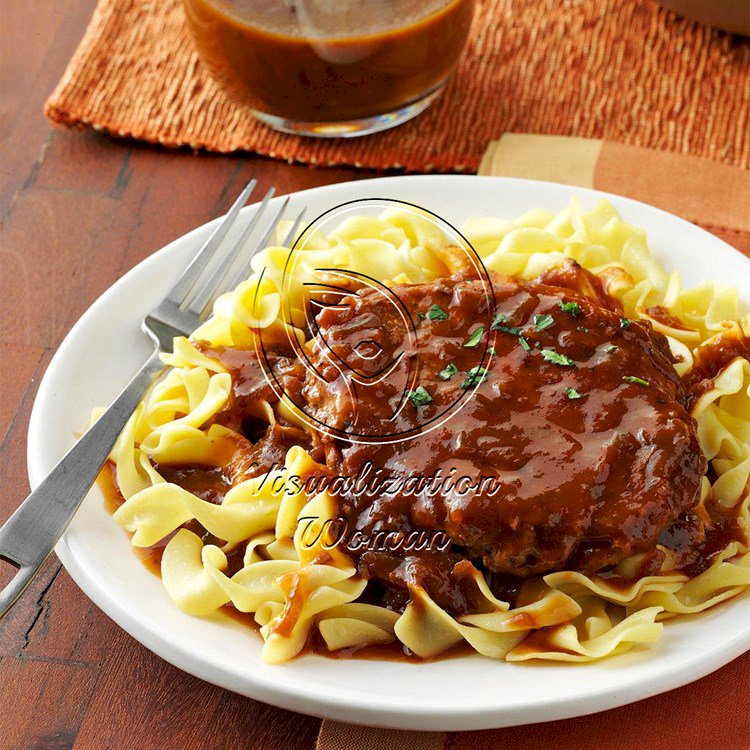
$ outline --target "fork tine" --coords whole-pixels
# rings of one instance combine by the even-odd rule
[[[305,215],[306,210],[307,209],[303,208],[298,215],[289,231],[283,240],[281,244],[285,247],[290,247],[293,240]]]
[[[210,276],[193,297],[188,308],[192,312],[200,317],[206,310],[209,304],[225,290],[225,281],[233,263],[240,254],[246,243],[249,236],[258,224],[266,210],[269,202],[275,193],[275,187],[270,187],[250,222],[246,226],[237,240]]]
[[[249,276],[251,269],[251,263],[255,254],[267,246],[271,237],[283,215],[289,203],[289,196],[287,196],[271,220],[261,238],[256,242],[250,255],[243,263],[239,269],[226,284],[223,291],[227,289],[232,289]]]
[[[244,206],[258,181],[253,177],[247,184],[228,212],[225,217],[190,263],[167,295],[166,299],[179,306],[183,305],[187,297],[216,251],[220,246],[227,233],[235,222],[240,210]]]

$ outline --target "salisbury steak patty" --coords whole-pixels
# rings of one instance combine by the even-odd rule
[[[344,475],[354,475],[368,460],[389,476],[432,475],[498,478],[490,490],[348,497],[339,498],[340,511],[359,529],[444,529],[458,548],[493,571],[525,577],[566,568],[592,572],[618,563],[631,554],[653,549],[664,529],[696,502],[706,466],[666,339],[645,323],[625,320],[622,313],[576,291],[540,283],[495,282],[492,303],[478,281],[441,280],[428,284],[392,287],[403,307],[385,302],[381,295],[369,289],[318,315],[319,330],[313,359],[321,376],[308,374],[303,390],[309,411],[324,423],[355,434],[398,435],[429,427],[464,393],[465,400],[442,425],[399,442],[364,444],[325,438],[330,465]],[[409,335],[402,311],[407,309],[416,329]],[[399,410],[406,389],[411,393]]]

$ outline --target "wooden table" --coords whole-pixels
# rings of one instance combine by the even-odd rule
[[[42,113],[43,103],[63,71],[95,6],[95,0],[64,0],[43,3],[3,0],[2,14],[1,213],[3,220],[0,343],[0,522],[4,521],[28,493],[25,456],[28,420],[39,382],[61,340],[85,309],[123,273],[163,245],[224,212],[251,174],[259,179],[259,195],[273,183],[281,193],[373,175],[351,169],[319,170],[248,156],[198,156],[112,140],[90,131],[77,133],[51,128]],[[0,624],[0,748],[120,748],[125,740],[133,748],[312,748],[320,721],[252,701],[189,677],[144,649],[88,601],[53,556],[14,610]],[[193,723],[192,707],[215,719]]]
[[[52,129],[42,115],[43,102],[64,70],[92,12],[96,0],[60,0],[42,3],[2,0],[2,49],[1,172],[2,258],[0,342],[0,522],[4,521],[28,493],[25,458],[27,425],[38,384],[58,344],[83,311],[122,274],[163,245],[222,213],[252,174],[259,179],[261,192],[274,183],[281,194],[319,185],[374,176],[354,169],[315,170],[249,156],[217,156],[165,151],[127,142],[116,142],[91,131],[76,133]],[[106,748],[258,748],[313,748],[319,723],[316,719],[270,707],[211,686],[183,673],[151,654],[112,622],[81,593],[53,555],[9,616],[0,623],[0,748],[69,748],[99,750]]]

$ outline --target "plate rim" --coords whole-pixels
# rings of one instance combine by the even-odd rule
[[[55,550],[66,570],[88,598],[129,634],[158,656],[184,671],[219,686],[286,709],[347,722],[384,727],[440,731],[490,728],[569,718],[598,712],[650,697],[701,678],[724,665],[750,648],[750,624],[746,632],[739,631],[716,646],[708,655],[699,654],[652,680],[645,689],[641,682],[624,685],[613,679],[609,690],[591,695],[564,696],[554,701],[544,698],[535,703],[527,701],[521,722],[507,716],[508,709],[499,704],[496,713],[489,713],[486,707],[454,707],[449,715],[436,715],[436,708],[407,706],[394,699],[378,706],[359,696],[349,695],[347,703],[307,690],[290,691],[289,687],[257,674],[252,683],[230,684],[212,665],[172,647],[163,635],[148,627],[99,586],[78,561],[63,535]],[[81,330],[108,303],[110,295],[140,273],[146,272],[176,246],[195,241],[195,236],[208,231],[220,221],[218,217],[173,240],[141,261],[106,289],[82,315],[65,336],[47,367],[34,400],[27,436],[27,466],[30,484],[34,489],[51,466],[46,467],[40,453],[43,413],[55,399],[52,394],[56,371],[64,360],[66,350]],[[543,190],[551,188],[584,198],[609,199],[618,204],[627,203],[639,210],[655,211],[666,222],[678,222],[708,237],[714,246],[718,243],[750,266],[750,260],[732,246],[698,226],[664,210],[624,196],[586,188],[526,179],[464,175],[401,175],[349,181],[316,187],[289,194],[302,200],[307,195],[344,190],[354,185],[372,185],[376,191],[394,182],[431,183],[451,180],[493,183],[509,188],[520,183]],[[545,708],[544,715],[534,718],[534,710]],[[245,208],[243,212],[255,211],[257,203]]]

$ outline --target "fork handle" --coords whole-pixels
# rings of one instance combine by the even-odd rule
[[[0,529],[0,559],[15,565],[19,569],[11,580],[0,592],[0,618],[7,612],[29,583],[59,540],[101,470],[122,430],[149,387],[154,377],[163,367],[157,349],[110,406],[65,455],[41,483],[26,499]]]

